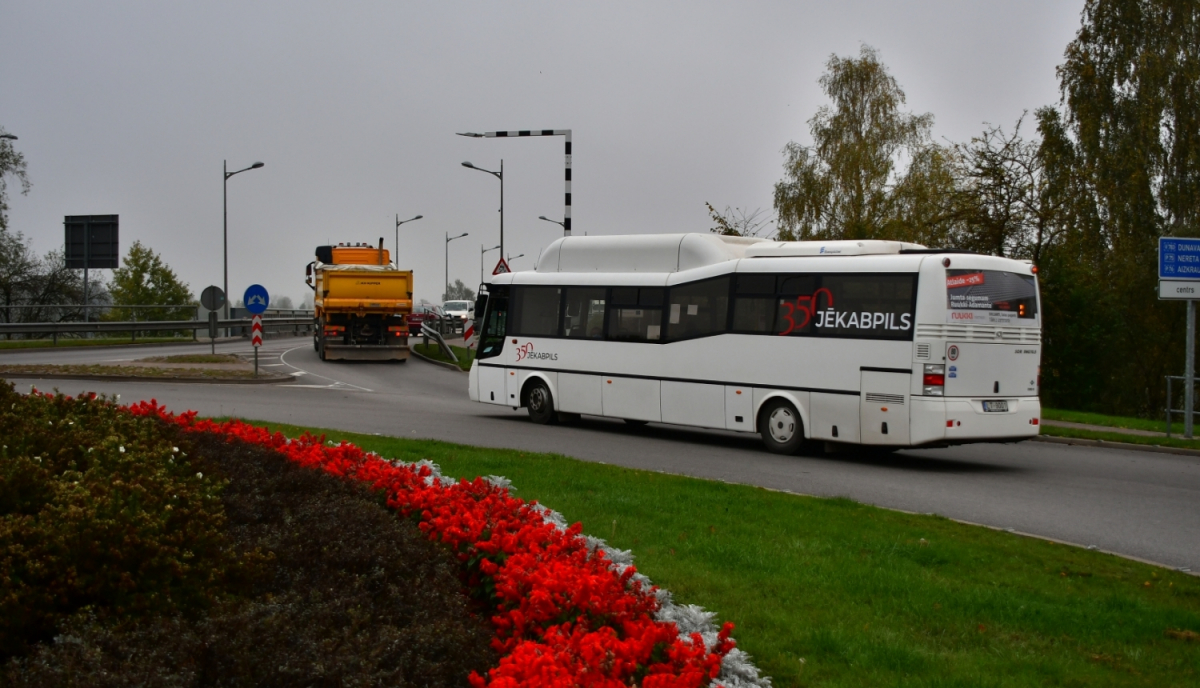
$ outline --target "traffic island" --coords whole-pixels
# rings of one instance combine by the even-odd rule
[[[115,365],[91,364],[20,364],[0,365],[0,377],[13,378],[72,379],[90,379],[114,381],[153,381],[199,383],[267,384],[289,382],[293,376],[259,371],[256,376],[252,363],[234,355],[189,354],[185,355],[152,357]]]

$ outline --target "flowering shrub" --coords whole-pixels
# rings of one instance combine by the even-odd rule
[[[729,639],[732,623],[713,633],[709,615],[694,607],[676,607],[630,565],[612,559],[613,552],[582,535],[579,524],[567,528],[555,513],[512,496],[500,479],[449,480],[427,462],[409,465],[389,462],[350,443],[333,444],[310,434],[292,440],[237,420],[220,423],[197,419],[195,411],[174,415],[153,400],[128,407],[131,415],[157,417],[193,432],[210,432],[276,450],[298,464],[363,483],[384,494],[388,505],[402,516],[413,519],[427,536],[454,551],[471,595],[488,609],[496,634],[492,645],[503,654],[498,666],[483,676],[472,672],[471,682],[475,687],[556,686],[640,686],[650,688],[710,686],[717,677],[726,686],[768,685]]]
[[[0,380],[0,661],[25,652],[30,644],[51,638],[62,619],[86,607],[117,616],[193,611],[206,606],[211,595],[222,587],[226,572],[239,568],[243,557],[226,546],[219,482],[203,476],[165,435],[161,423],[122,412],[118,407],[96,398],[38,394],[22,395]]]

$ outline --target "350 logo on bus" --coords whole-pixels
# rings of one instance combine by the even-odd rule
[[[826,288],[820,288],[810,295],[797,296],[794,303],[787,301],[780,302],[785,312],[780,313],[786,327],[778,334],[783,337],[806,327],[815,319],[815,328],[874,330],[879,329],[906,331],[912,327],[912,315],[907,313],[898,314],[879,312],[848,312],[835,310],[833,294]],[[818,305],[820,296],[824,296],[824,309]]]
[[[543,352],[538,352],[534,351],[533,343],[531,342],[516,347],[517,358],[515,362],[519,362],[525,359],[557,360],[557,353]]]

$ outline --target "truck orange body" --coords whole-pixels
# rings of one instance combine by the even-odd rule
[[[409,354],[407,317],[412,311],[412,271],[401,270],[391,265],[389,252],[383,248],[382,239],[378,248],[364,244],[317,247],[315,260],[307,268],[306,282],[314,291],[315,326],[314,347],[322,360],[407,360]]]

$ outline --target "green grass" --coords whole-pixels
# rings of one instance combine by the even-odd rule
[[[128,337],[116,338],[70,339],[60,337],[57,345],[51,339],[17,340],[0,340],[0,350],[9,349],[49,348],[62,347],[107,346],[133,345],[159,343],[182,342],[193,342],[191,337],[140,337],[134,342]]]
[[[1042,417],[1049,420],[1053,420],[1121,428],[1160,432],[1165,432],[1165,419],[1151,420],[1076,411],[1042,408]],[[1173,425],[1182,428],[1182,420],[1177,420]]]
[[[1117,442],[1150,446],[1159,446],[1192,449],[1200,449],[1200,440],[1187,440],[1182,438],[1182,422],[1172,425],[1173,437],[1154,437],[1072,428],[1057,427],[1044,424],[1040,426],[1040,434],[1048,436]],[[1056,420],[1117,428],[1122,428],[1160,432],[1166,431],[1165,422],[1135,418],[1053,409],[1042,409],[1042,418],[1049,420]]]
[[[238,370],[199,368],[161,368],[150,366],[75,364],[56,365],[52,364],[15,364],[13,365],[0,365],[0,377],[35,377],[43,375],[136,377],[152,379],[165,378],[192,378],[217,380],[236,379],[250,379],[256,377],[253,370]],[[287,377],[276,374],[261,372],[257,377],[269,377],[282,378]]]
[[[179,363],[186,364],[197,364],[216,363],[220,364],[231,363],[237,364],[246,362],[236,355],[226,354],[183,354],[181,355],[176,355],[149,357],[141,360],[147,362]]]
[[[429,457],[451,476],[503,475],[512,479],[519,497],[539,500],[619,548],[633,550],[639,570],[674,593],[677,602],[699,604],[738,624],[734,637],[778,686],[1200,686],[1200,644],[1183,639],[1200,630],[1200,578],[1103,554],[929,516],[906,514],[867,506],[845,499],[821,499],[573,460],[560,456],[328,431],[320,431],[406,462]],[[305,429],[272,424],[272,428],[294,437]]]
[[[412,350],[422,355],[432,359],[454,364],[454,362],[444,355],[439,346],[435,343],[428,344],[416,344],[412,346]],[[471,364],[474,359],[474,350],[463,347],[451,345],[450,348],[458,359],[457,365],[464,371],[469,371]]]

